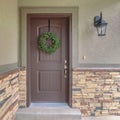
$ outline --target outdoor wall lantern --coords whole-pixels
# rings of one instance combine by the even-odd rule
[[[95,26],[97,30],[98,36],[105,36],[106,34],[106,30],[108,22],[107,24],[106,21],[102,19],[102,12],[100,12],[100,16],[95,16],[94,19],[94,26]]]

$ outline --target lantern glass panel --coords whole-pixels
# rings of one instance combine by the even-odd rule
[[[107,23],[105,22],[103,22],[97,26],[97,30],[98,36],[105,36],[106,34]]]

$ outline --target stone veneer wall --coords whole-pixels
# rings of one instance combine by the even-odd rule
[[[111,71],[109,70],[73,70],[73,78],[72,97],[72,107],[75,108],[80,108],[81,112],[82,112],[82,116],[90,116],[109,115],[120,115],[120,72],[116,70]]]
[[[72,107],[74,108],[78,108],[82,111],[82,116],[91,116],[110,115],[120,115],[120,71],[114,70],[73,70],[73,74],[72,93]],[[17,72],[12,72],[4,76],[0,76],[0,120],[14,120],[14,115],[19,106],[22,107],[26,107],[26,71],[27,70],[23,69],[21,71]]]
[[[18,78],[19,74],[18,71],[16,71],[12,72],[14,71],[11,72],[4,75],[0,75],[0,120],[14,120],[14,115],[17,110],[19,105],[18,106],[19,95],[19,91]]]
[[[19,95],[20,95],[19,99],[19,103],[20,107],[26,107],[26,100],[27,96],[26,92],[27,94],[26,85],[26,70],[25,69],[21,69],[19,73]]]

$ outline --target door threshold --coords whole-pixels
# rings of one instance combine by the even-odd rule
[[[70,108],[68,104],[66,103],[31,103],[29,107],[32,108],[37,107],[35,108],[46,107],[44,108],[48,107],[46,108],[52,108],[50,107],[55,108]]]

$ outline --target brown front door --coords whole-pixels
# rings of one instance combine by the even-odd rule
[[[68,59],[69,52],[68,54],[69,36],[69,21],[68,17],[53,15],[46,15],[36,14],[38,15],[30,14],[32,15],[28,15],[28,59],[30,58],[29,62],[28,63],[28,68],[29,72],[31,97],[31,102],[68,102],[68,92],[69,88],[68,83],[69,85],[68,76],[68,72],[67,72],[64,70],[66,64],[67,70],[68,71],[69,66],[68,65],[69,62]],[[61,43],[60,48],[57,49],[56,52],[52,53],[53,54],[48,54],[38,49],[38,40],[39,38],[43,33],[48,31],[49,30],[53,33],[59,38]]]

